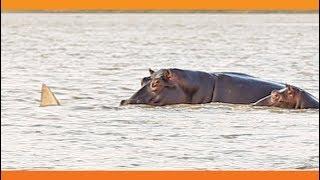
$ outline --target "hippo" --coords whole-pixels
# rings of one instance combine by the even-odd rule
[[[209,73],[201,71],[197,71],[185,70],[173,68],[174,69],[161,69],[157,71],[149,70],[151,76],[145,77],[141,80],[141,89],[128,99],[121,101],[121,105],[132,104],[145,104],[154,105],[185,104],[200,104],[214,102],[237,104],[251,104],[269,95],[274,90],[279,90],[284,88],[285,84],[260,79],[247,74],[234,72],[221,72]],[[156,102],[162,102],[156,104],[154,99],[158,99]]]
[[[158,79],[158,80],[152,82],[148,82],[137,92],[129,99],[127,100],[122,100],[120,104],[122,105],[131,104],[146,104],[156,106],[170,105],[177,104],[185,104],[189,102],[188,97],[179,86],[171,84],[169,84],[166,82],[162,80]]]
[[[299,88],[291,85],[286,84],[286,88],[279,90],[273,90],[270,95],[265,97],[253,104],[253,106],[269,106],[282,108],[293,109],[319,109],[319,103],[314,96]]]

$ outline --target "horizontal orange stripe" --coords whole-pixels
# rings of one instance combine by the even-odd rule
[[[2,10],[10,11],[47,10],[51,11],[60,10],[67,10],[71,11],[82,10],[293,10],[297,11],[302,10],[318,10],[319,4],[319,0],[1,0]]]
[[[113,180],[122,180],[126,179],[135,180],[166,180],[171,179],[178,180],[176,179],[193,180],[211,180],[215,179],[224,180],[284,180],[315,180],[319,178],[319,171],[1,171],[1,179],[6,180],[73,180],[71,179],[80,180],[106,180],[104,179]]]

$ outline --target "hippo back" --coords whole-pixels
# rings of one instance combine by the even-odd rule
[[[215,86],[213,92],[213,96],[212,101],[215,102],[231,103],[236,104],[248,104],[253,103],[264,97],[269,96],[272,90],[278,90],[284,88],[285,86],[284,84],[265,80],[261,79],[248,75],[240,73],[234,73],[227,72],[223,73],[212,73],[215,77]]]

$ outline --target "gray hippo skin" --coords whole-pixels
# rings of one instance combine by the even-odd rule
[[[184,104],[189,102],[187,101],[189,101],[187,96],[179,86],[168,84],[160,79],[159,80],[144,82],[146,83],[142,85],[143,87],[137,92],[127,100],[122,100],[120,104],[122,105],[133,104],[146,104],[156,106],[170,105],[177,104]]]
[[[319,102],[315,97],[303,90],[291,85],[287,85],[284,89],[272,91],[270,95],[265,97],[253,104],[255,106],[268,106],[284,108],[293,109],[319,109]]]
[[[150,76],[143,78],[141,82],[142,88],[128,100],[124,100],[121,104],[136,104],[136,102],[143,104],[158,105],[147,100],[154,99],[155,94],[159,98],[163,98],[161,105],[168,105],[165,103],[170,102],[170,104],[197,104],[213,102],[217,102],[237,104],[251,104],[269,95],[272,90],[277,90],[285,88],[284,84],[267,81],[242,73],[226,72],[208,73],[200,71],[195,71],[176,69],[162,69],[156,72],[150,70]],[[157,88],[158,86],[162,88]]]

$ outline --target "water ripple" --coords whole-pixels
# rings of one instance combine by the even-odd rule
[[[232,71],[246,73],[269,80],[291,83],[304,89],[319,98],[319,18],[317,14],[116,14],[62,14],[27,14],[1,13],[1,141],[1,164],[3,169],[198,169],[202,170],[213,169],[319,169],[319,110],[295,110],[214,103],[195,105],[186,104],[158,107],[145,105],[127,106],[119,106],[120,100],[129,98],[140,86],[141,78],[149,75],[148,68],[156,69],[173,67],[211,72]],[[40,91],[42,82],[49,85],[63,106],[39,108]]]

